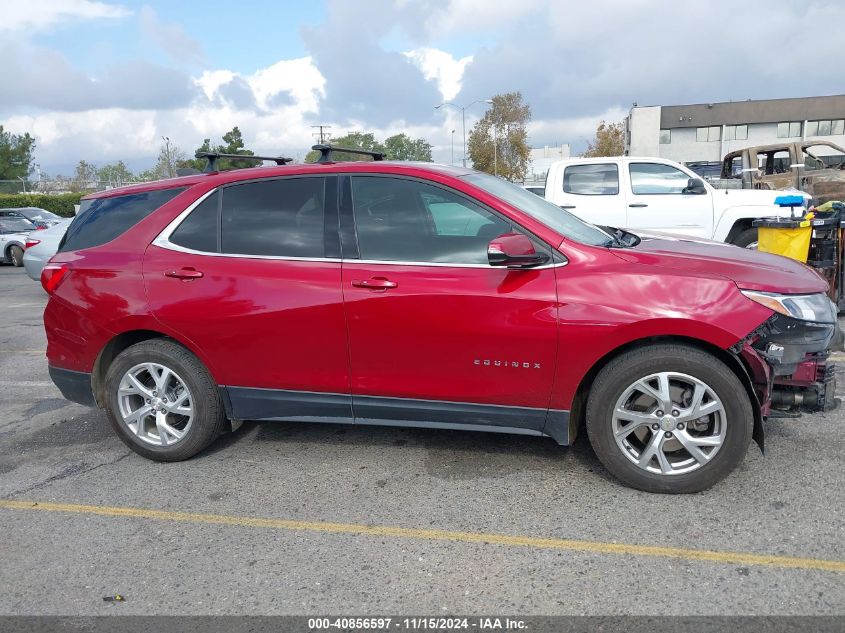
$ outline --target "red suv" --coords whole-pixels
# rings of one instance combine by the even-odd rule
[[[515,185],[483,173],[444,165],[379,161],[336,162],[325,145],[321,162],[206,173],[110,190],[88,196],[41,280],[50,297],[44,316],[51,378],[69,400],[105,409],[118,436],[137,453],[154,460],[183,460],[196,454],[241,420],[304,421],[490,431],[547,437],[567,446],[584,424],[596,454],[609,471],[628,485],[656,492],[694,492],[710,487],[741,463],[753,435],[762,446],[762,421],[787,409],[819,410],[833,406],[833,373],[824,360],[838,330],[824,280],[795,261],[722,244],[593,226]]]

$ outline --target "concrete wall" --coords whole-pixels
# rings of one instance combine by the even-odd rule
[[[659,156],[659,139],[661,112],[661,106],[649,106],[632,108],[626,122],[626,154],[633,156]]]

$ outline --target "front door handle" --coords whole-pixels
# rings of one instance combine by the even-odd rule
[[[629,207],[634,208],[643,208],[648,206],[648,204],[644,203],[633,203],[628,205]]]
[[[398,283],[389,280],[383,277],[375,277],[365,280],[352,280],[351,284],[353,287],[364,288],[378,291],[382,291],[398,287]]]
[[[167,277],[179,279],[186,281],[202,278],[203,277],[203,273],[191,267],[186,267],[179,270],[173,270],[165,272],[164,275]]]

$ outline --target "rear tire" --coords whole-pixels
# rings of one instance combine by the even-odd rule
[[[756,245],[758,241],[758,228],[750,228],[742,231],[732,240],[732,244],[742,248],[752,248],[756,250],[757,246]]]
[[[111,424],[121,440],[135,452],[149,459],[160,461],[180,461],[192,457],[210,445],[224,430],[226,423],[225,411],[217,386],[206,368],[191,352],[173,341],[165,339],[154,339],[132,345],[117,356],[108,369],[105,380],[106,408]]]
[[[23,250],[20,246],[12,245],[9,249],[9,259],[14,267],[21,267],[23,264]]]
[[[742,462],[751,440],[753,428],[753,412],[747,391],[732,370],[717,358],[695,347],[679,344],[656,344],[623,353],[603,368],[596,377],[589,395],[586,415],[588,436],[598,458],[610,473],[627,485],[647,492],[664,493],[693,493],[707,489],[725,477]]]

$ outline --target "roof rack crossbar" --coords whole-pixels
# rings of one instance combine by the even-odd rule
[[[195,154],[195,158],[206,158],[208,161],[204,170],[207,173],[212,173],[218,171],[217,164],[218,159],[223,158],[240,159],[262,161],[272,161],[279,165],[284,165],[288,163],[292,163],[294,159],[286,157],[272,157],[241,154],[233,154],[214,152],[199,152]]]
[[[329,144],[317,144],[312,147],[312,150],[319,151],[320,156],[316,163],[325,163],[332,162],[332,152],[341,152],[372,157],[374,161],[383,161],[386,155],[382,152],[357,148],[351,148],[336,146]]]

